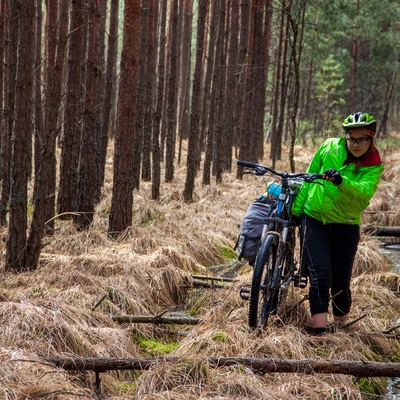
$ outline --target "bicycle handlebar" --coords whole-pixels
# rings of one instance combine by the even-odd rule
[[[237,160],[237,165],[247,168],[253,169],[255,175],[264,175],[268,172],[280,177],[289,178],[302,178],[307,182],[311,182],[317,179],[324,179],[324,174],[306,173],[297,173],[279,172],[270,167],[262,165],[255,163],[239,160]]]

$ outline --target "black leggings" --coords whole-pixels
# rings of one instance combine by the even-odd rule
[[[350,279],[351,281],[352,268],[360,237],[360,230],[359,225],[342,224],[336,223],[324,224],[308,215],[304,215],[302,221],[301,238],[302,264],[308,272],[310,282],[309,299],[311,315],[328,312],[329,304],[329,296],[331,293],[332,299],[332,310],[334,316],[342,316],[347,314],[350,310],[352,299],[351,301]]]

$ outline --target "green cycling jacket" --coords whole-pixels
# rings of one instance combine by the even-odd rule
[[[355,163],[345,163],[347,157],[346,138],[332,138],[326,140],[318,150],[308,168],[307,172],[321,174],[328,169],[333,168],[339,171],[343,179],[341,185],[336,185],[329,181],[323,180],[316,180],[312,183],[304,183],[294,203],[292,210],[293,214],[299,216],[304,213],[324,223],[344,223],[358,225],[361,220],[361,214],[367,207],[376,190],[384,167],[376,148],[361,165],[358,171],[354,170]]]

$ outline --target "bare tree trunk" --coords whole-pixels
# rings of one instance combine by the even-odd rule
[[[136,91],[135,124],[134,134],[133,173],[133,189],[139,189],[140,185],[141,168],[142,164],[144,133],[152,127],[144,127],[145,102],[148,65],[148,51],[147,53],[149,37],[149,0],[142,0],[141,21],[140,57],[137,83],[138,87]],[[147,133],[151,138],[151,131]],[[144,173],[148,174],[149,170]]]
[[[61,100],[61,84],[62,80],[66,45],[66,34],[68,22],[67,18],[68,0],[59,0],[58,2],[52,1],[47,3],[46,13],[48,17],[46,23],[46,63],[44,107],[45,116],[40,143],[40,162],[35,174],[35,185],[34,208],[29,236],[25,252],[26,264],[35,269],[38,265],[45,228],[46,221],[50,215],[54,215],[54,207],[55,201],[54,197],[56,174],[55,145],[58,132],[58,119]]]
[[[59,214],[69,213],[75,211],[78,179],[78,172],[81,136],[82,102],[84,91],[82,80],[81,58],[86,56],[84,51],[85,17],[85,6],[86,2],[83,0],[72,0],[71,3],[69,43],[68,44],[68,55],[66,77],[66,97],[63,124],[63,133],[61,139],[60,174],[59,192],[57,201]]]
[[[6,94],[6,89],[9,85],[9,66],[10,48],[9,31],[8,6],[8,2],[4,1],[0,1],[0,59],[4,61],[0,63],[0,108],[1,112],[0,125],[0,183],[1,187],[0,200],[0,226],[6,226],[7,222],[7,213],[9,194],[9,181],[10,177],[9,173],[10,147],[10,133],[8,121],[8,115],[7,111],[9,102]]]
[[[133,203],[132,184],[132,172],[134,121],[134,111],[137,86],[138,68],[140,46],[141,12],[141,0],[125,0],[123,37],[123,41],[121,59],[121,73],[119,89],[117,131],[116,129],[115,144],[114,175],[113,181],[112,200],[111,211],[109,221],[109,234],[114,235],[122,232],[131,226],[132,222],[132,207]]]
[[[397,78],[397,71],[393,71],[392,75],[392,79],[388,82],[388,87],[386,92],[387,94],[384,107],[384,111],[382,116],[382,120],[378,128],[377,137],[381,135],[386,136],[387,134],[387,125],[391,101],[393,92]]]
[[[80,145],[80,158],[75,210],[79,213],[73,216],[74,223],[80,231],[89,227],[93,220],[95,203],[97,195],[100,190],[99,186],[100,184],[98,177],[99,167],[97,163],[99,151],[98,140],[101,131],[99,110],[101,110],[102,103],[103,87],[102,83],[103,59],[102,53],[104,49],[101,24],[105,17],[105,8],[103,11],[100,3],[94,2],[89,5],[88,15],[89,21],[87,43],[86,78],[86,86],[84,106],[82,137]]]
[[[400,373],[400,363],[382,362],[355,361],[337,360],[301,360],[261,358],[221,357],[206,357],[204,362],[216,367],[245,366],[249,368],[257,374],[276,373],[297,373],[313,374],[317,373],[350,375],[368,377],[398,377]],[[69,358],[47,357],[46,361],[50,362],[57,366],[69,371],[83,371],[88,370],[100,372],[104,372],[114,370],[146,370],[158,363],[176,363],[183,360],[179,357],[165,357],[145,359],[119,358]]]
[[[41,140],[41,136],[43,133],[42,96],[42,29],[42,0],[35,0],[35,33],[34,50],[35,54],[34,63],[34,87],[33,85],[34,108],[33,112],[34,118],[34,170],[37,171],[39,167],[41,150],[42,146]]]
[[[279,159],[279,153],[278,144],[280,141],[280,135],[278,123],[279,123],[280,107],[282,107],[281,100],[281,80],[283,80],[282,74],[283,64],[282,60],[283,56],[283,42],[285,26],[285,16],[284,7],[286,3],[286,0],[283,0],[281,12],[281,16],[279,26],[279,37],[278,48],[275,59],[276,69],[275,79],[273,85],[275,88],[273,96],[272,126],[271,131],[271,142],[270,157],[272,161],[272,166],[275,166],[276,161]]]
[[[225,156],[224,157],[225,163],[224,168],[227,170],[231,170],[232,154],[232,148],[236,144],[234,140],[236,137],[237,127],[235,123],[236,105],[238,101],[236,94],[238,82],[239,68],[238,63],[239,25],[240,27],[239,12],[240,0],[230,0],[229,19],[229,27],[228,32],[229,36],[227,54],[227,88],[226,95],[224,98],[225,117],[224,123],[226,130],[226,143],[230,144],[224,147]]]
[[[171,0],[170,27],[170,44],[169,51],[170,51],[169,58],[168,75],[167,106],[167,120],[166,143],[166,159],[165,181],[169,182],[173,181],[174,177],[175,146],[176,140],[176,119],[177,89],[177,70],[178,66],[177,59],[178,56],[177,51],[178,36],[177,38],[178,18],[178,0]]]
[[[210,35],[208,44],[207,67],[204,89],[203,110],[203,126],[205,134],[205,154],[203,166],[203,179],[202,183],[206,185],[210,184],[211,178],[211,166],[213,154],[214,141],[213,134],[215,113],[215,109],[213,108],[212,89],[212,83],[215,65],[215,50],[217,34],[218,20],[218,13],[214,10],[218,10],[219,0],[217,0],[212,2],[212,9],[210,13],[211,20]]]
[[[181,57],[180,61],[181,65],[180,84],[179,117],[178,123],[180,136],[180,140],[178,161],[180,164],[182,149],[182,140],[188,138],[189,130],[190,95],[190,84],[191,62],[191,47],[192,25],[193,20],[192,16],[193,10],[193,0],[183,0],[183,9],[182,24]]]
[[[32,140],[31,136],[32,108],[33,72],[34,46],[34,35],[27,35],[26,32],[34,32],[34,25],[35,7],[34,2],[18,2],[18,17],[12,22],[18,24],[18,47],[17,70],[15,93],[15,118],[13,126],[12,145],[11,176],[10,216],[6,250],[6,269],[18,271],[29,269],[24,256],[27,236],[27,186],[31,168]]]
[[[117,85],[115,78],[115,74],[118,49],[118,18],[119,0],[111,0],[109,23],[107,55],[105,75],[105,89],[102,116],[101,131],[99,143],[100,152],[99,171],[99,183],[101,188],[104,183],[104,178],[108,141],[112,125],[111,112],[113,104],[112,97],[114,93],[114,89]],[[96,200],[99,201],[100,192]]]
[[[162,158],[160,142],[160,134],[162,114],[164,94],[165,76],[165,37],[166,25],[167,3],[163,2],[161,5],[161,9],[159,42],[158,67],[158,83],[156,97],[155,101],[156,105],[154,119],[152,143],[152,158],[153,162],[152,181],[152,199],[158,199],[160,195],[161,169],[161,160]],[[157,7],[159,7],[158,2],[157,3]]]
[[[226,17],[226,0],[220,0],[218,15],[218,29],[216,45],[216,52],[213,85],[213,101],[215,117],[214,116],[213,139],[213,168],[216,180],[217,183],[221,183],[225,164],[224,155],[225,154],[224,147],[227,146],[231,146],[231,143],[226,142],[224,135],[225,130],[223,125],[224,121],[224,115],[225,111],[223,106],[224,102],[223,101],[226,94],[226,46],[225,42],[226,32],[225,25]]]
[[[203,75],[203,70],[202,65],[205,52],[205,24],[207,17],[208,8],[209,4],[208,0],[200,0],[198,7],[198,18],[196,42],[196,56],[194,73],[193,78],[193,85],[191,104],[190,123],[188,143],[188,150],[186,176],[185,187],[183,195],[186,202],[191,201],[193,196],[195,180],[198,162],[201,153],[200,144],[200,134],[199,130],[200,124],[201,102],[201,86]]]

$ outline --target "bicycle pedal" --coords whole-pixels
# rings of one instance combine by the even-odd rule
[[[249,300],[250,289],[251,285],[249,284],[243,284],[240,289],[240,295],[241,299],[245,300]]]
[[[307,276],[302,276],[296,275],[294,278],[294,286],[303,289],[307,286],[308,280]]]

